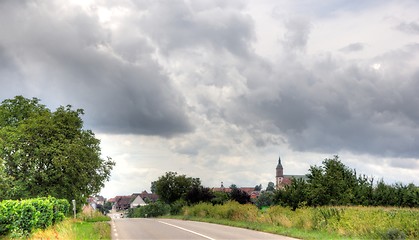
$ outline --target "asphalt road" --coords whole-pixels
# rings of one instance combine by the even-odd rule
[[[168,219],[121,218],[120,218],[112,219],[112,240],[133,239],[179,239],[216,240],[251,239],[253,240],[262,239],[291,240],[292,238],[271,234],[244,229],[220,225],[208,223],[199,222]]]

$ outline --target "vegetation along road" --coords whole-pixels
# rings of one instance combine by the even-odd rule
[[[226,226],[208,223],[189,221],[170,219],[131,218],[112,219],[112,239],[116,240],[129,239],[208,239],[212,240],[227,239],[254,239],[267,239],[288,240],[295,239],[287,237],[245,229]]]

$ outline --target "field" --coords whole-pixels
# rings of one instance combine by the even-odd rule
[[[243,205],[233,202],[229,202],[223,205],[215,205],[203,203],[183,209],[183,218],[196,220],[198,219],[238,226],[264,231],[308,239],[336,238],[395,239],[419,239],[419,209],[409,208],[363,207],[346,206],[342,207],[322,207],[314,208],[310,207],[300,208],[295,211],[279,206],[275,206],[261,210],[251,204]]]

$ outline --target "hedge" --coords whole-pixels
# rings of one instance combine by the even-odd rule
[[[18,236],[25,236],[30,234],[35,229],[44,229],[51,225],[64,219],[64,217],[69,213],[70,205],[68,201],[64,199],[57,199],[53,197],[44,198],[39,198],[23,200],[3,200],[0,204],[0,235],[6,235],[11,233]]]

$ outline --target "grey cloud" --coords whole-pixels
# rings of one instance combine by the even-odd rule
[[[404,158],[406,159],[394,159],[390,161],[390,165],[397,168],[412,169],[416,169],[418,166],[419,168],[419,161],[416,160],[418,159],[408,159]]]
[[[289,48],[295,50],[304,50],[308,41],[311,28],[311,25],[307,18],[301,17],[293,17],[284,22],[284,26],[286,27],[287,31],[284,36],[283,40],[281,40],[284,46],[284,47]]]
[[[241,8],[241,4],[235,2],[228,4],[220,2],[211,3],[207,1],[200,2],[201,4],[193,2],[189,4],[184,1],[154,1],[149,4],[140,6],[147,9],[147,14],[140,18],[138,23],[142,30],[152,38],[158,45],[160,50],[166,54],[172,50],[188,48],[201,47],[218,50],[228,51],[236,55],[245,56],[248,54],[249,41],[254,39],[253,23],[250,17],[242,13],[237,7]],[[202,3],[207,3],[203,8]]]
[[[132,133],[167,136],[191,131],[193,128],[185,112],[186,104],[182,96],[172,85],[161,67],[150,55],[153,51],[144,39],[138,38],[131,42],[119,42],[114,49],[112,34],[98,24],[96,16],[87,15],[79,9],[66,9],[44,3],[34,2],[21,8],[13,9],[8,5],[1,17],[6,22],[10,23],[0,37],[0,44],[12,54],[5,61],[12,63],[13,58],[17,58],[17,69],[25,74],[18,80],[37,87],[26,92],[27,97],[39,97],[47,103],[71,104],[86,109],[86,123],[100,131],[114,133]],[[9,85],[8,91],[12,93],[21,94],[19,86]],[[131,55],[126,51],[130,47],[136,49],[136,53]]]
[[[362,51],[364,49],[365,45],[366,44],[360,43],[353,43],[351,44],[350,44],[340,49],[340,51],[348,53],[353,52]]]
[[[419,110],[415,103],[419,102],[419,97],[413,93],[419,90],[418,71],[408,66],[409,60],[415,57],[419,52],[415,46],[408,46],[397,51],[393,51],[369,61],[353,62],[334,59],[329,56],[303,61],[313,65],[301,65],[297,59],[284,59],[276,64],[272,76],[267,83],[272,93],[276,93],[276,97],[268,96],[247,94],[239,97],[225,109],[226,115],[229,120],[246,128],[254,126],[254,123],[264,123],[259,126],[267,133],[276,134],[284,136],[291,148],[300,151],[312,151],[329,153],[333,154],[342,151],[350,151],[355,153],[397,157],[419,157],[418,145],[419,133]],[[370,66],[378,61],[382,66],[379,72]]]
[[[396,25],[396,29],[409,34],[419,34],[419,23],[415,22],[402,22],[404,23],[400,23],[397,27]]]

